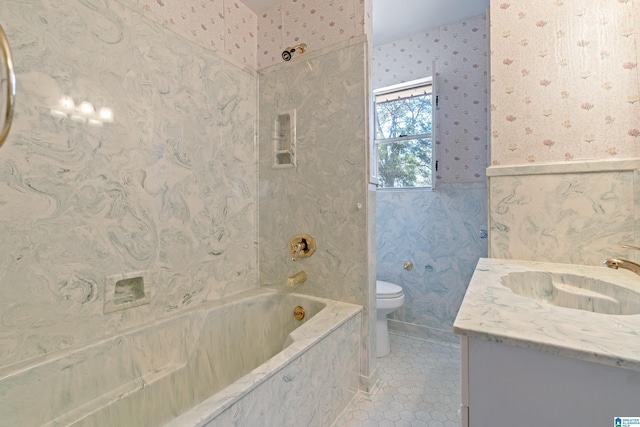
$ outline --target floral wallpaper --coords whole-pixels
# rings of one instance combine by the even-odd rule
[[[439,137],[436,141],[436,154],[440,165],[436,178],[438,183],[484,182],[488,153],[488,80],[487,59],[488,53],[487,26],[485,14],[373,48],[372,83],[374,89],[433,75],[432,64],[436,60],[436,81],[440,97],[439,108]]]
[[[281,54],[285,48],[301,43],[306,43],[309,50],[317,50],[371,31],[371,0],[333,0],[326,2],[320,2],[292,0],[284,0],[280,5],[258,15],[258,68],[262,68],[278,63],[282,61]]]
[[[638,59],[636,34],[638,17],[633,17],[640,7],[631,0],[612,0],[595,2],[587,0],[542,0],[535,3],[523,0],[491,0],[491,125],[492,135],[491,156],[493,165],[504,165],[598,159],[640,157],[640,96],[638,86]]]
[[[258,15],[238,0],[192,0],[188,1],[166,0],[122,0],[137,5],[149,17],[201,46],[221,51],[253,69],[259,69],[281,62],[281,53],[287,47],[306,42],[309,51],[314,51],[363,34],[372,34],[372,2],[368,0],[332,0],[326,3],[309,1],[286,0],[272,9]]]
[[[153,19],[160,20],[161,24],[200,46],[223,52],[238,61],[254,69],[256,68],[257,22],[257,15],[239,0],[194,0],[188,1],[166,0],[125,0],[125,2],[133,3],[142,8],[144,14]]]

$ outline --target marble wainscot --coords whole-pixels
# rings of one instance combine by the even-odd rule
[[[2,369],[0,375],[0,426],[180,426],[331,425],[357,394],[359,367],[359,332],[361,328],[361,306],[264,288],[247,291],[119,333],[78,348],[66,349]],[[303,320],[294,319],[293,311],[299,305],[307,312]]]
[[[601,265],[590,266],[531,261],[495,259],[480,259],[454,324],[454,332],[461,336],[462,426],[510,425],[514,419],[524,420],[523,426],[558,425],[610,425],[616,416],[639,416],[640,403],[640,313],[640,276],[626,270],[613,270]],[[596,312],[585,309],[591,305]],[[574,308],[583,303],[583,309]]]

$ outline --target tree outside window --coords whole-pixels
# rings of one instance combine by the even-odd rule
[[[432,187],[432,107],[431,84],[393,92],[376,95],[375,142],[377,153],[379,186],[388,188],[407,187]]]

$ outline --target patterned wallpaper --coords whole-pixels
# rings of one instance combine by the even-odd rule
[[[525,0],[493,0],[491,4],[492,134],[492,165],[501,165],[593,159],[640,157],[640,96],[638,86],[638,59],[636,43],[637,16],[634,24],[634,12],[640,9],[639,1],[625,0],[594,1],[584,0],[540,0],[534,4]]]
[[[484,182],[487,163],[488,82],[487,59],[488,46],[485,15],[481,15],[380,46],[374,48],[372,70],[373,87],[378,88],[433,75],[432,64],[435,58],[437,73],[436,79],[440,96],[440,136],[436,142],[436,153],[440,167],[436,177],[439,183]]]
[[[310,52],[329,46],[372,31],[372,2],[368,0],[334,0],[324,3],[310,1],[286,0],[272,9],[257,15],[239,0],[193,0],[187,1],[165,0],[122,0],[123,2],[136,4],[147,16],[159,21],[161,24],[201,46],[221,51],[253,69],[259,69],[281,62],[281,52],[287,47],[300,43],[306,43]]]
[[[300,43],[306,43],[309,50],[317,50],[371,31],[371,0],[333,0],[326,2],[315,2],[308,0],[301,1],[295,0],[284,0],[281,4],[263,13],[258,16],[258,68],[263,68],[281,62],[281,53],[287,47]]]
[[[257,15],[240,1],[236,0],[202,0],[198,1],[154,0],[123,0],[123,2],[137,4],[147,16],[161,21],[162,25],[183,36],[200,46],[224,52],[242,63],[254,69],[256,68],[256,42]]]

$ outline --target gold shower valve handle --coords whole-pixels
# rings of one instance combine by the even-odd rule
[[[301,234],[293,237],[289,242],[289,251],[292,256],[292,260],[295,261],[299,258],[309,257],[315,252],[316,248],[316,243],[314,238],[307,234]]]

